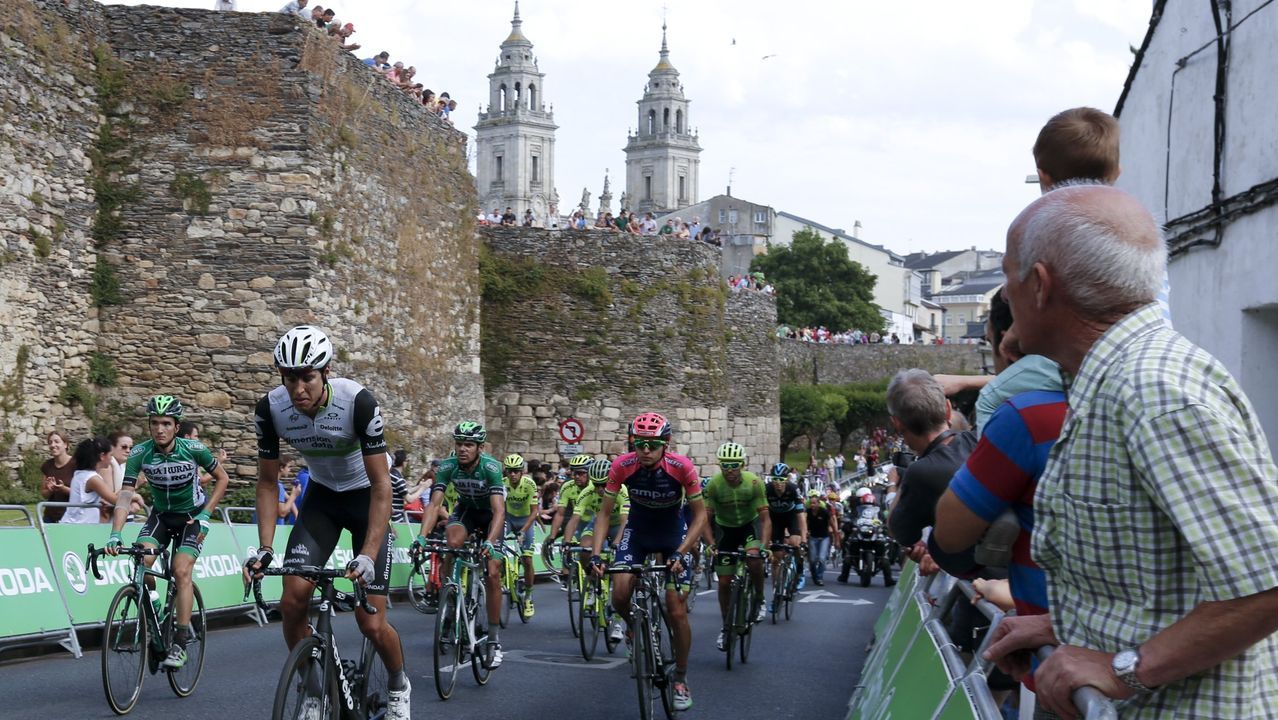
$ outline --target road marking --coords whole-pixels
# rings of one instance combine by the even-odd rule
[[[814,591],[803,591],[805,596],[797,601],[800,603],[819,603],[840,604],[863,605],[871,605],[875,603],[860,598],[852,599],[843,599],[834,593],[823,590],[816,590]]]
[[[697,593],[697,596],[703,596],[708,594],[715,593],[718,591],[714,589],[710,589],[712,590],[708,590],[702,591]]]
[[[584,660],[579,654],[566,654],[512,650],[503,652],[503,662],[515,662],[563,667],[567,666],[585,669],[612,670],[620,666],[629,664],[629,660],[625,657],[623,648],[619,647],[617,651],[623,654],[616,656],[607,656],[606,651],[589,661]]]

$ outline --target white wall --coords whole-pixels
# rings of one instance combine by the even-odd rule
[[[1160,223],[1203,208],[1211,203],[1216,55],[1214,45],[1190,58],[1177,73],[1177,60],[1215,38],[1209,4],[1190,0],[1170,0],[1121,112],[1123,172],[1117,185],[1139,196]],[[1220,247],[1201,246],[1173,257],[1169,267],[1173,323],[1177,330],[1221,360],[1239,380],[1258,413],[1270,442],[1278,435],[1278,395],[1272,389],[1278,351],[1278,206],[1271,206],[1227,224]],[[1234,30],[1227,84],[1225,161],[1221,177],[1224,198],[1278,176],[1278,54],[1273,53],[1273,40],[1278,37],[1278,7],[1277,3],[1261,9]],[[1261,5],[1262,0],[1235,0],[1232,13],[1236,22]]]
[[[860,243],[836,237],[847,247],[849,257],[862,265],[877,278],[874,291],[874,302],[882,308],[897,313],[903,312],[906,288],[905,281],[907,270],[900,266],[891,265],[889,253],[869,247]],[[780,245],[790,245],[794,232],[810,227],[779,214],[775,216],[775,227],[772,243]],[[831,238],[830,233],[811,227],[827,240]]]

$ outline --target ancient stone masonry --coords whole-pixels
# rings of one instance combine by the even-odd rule
[[[873,382],[890,379],[899,369],[920,368],[935,374],[981,374],[981,360],[976,345],[853,345],[821,344],[784,339],[777,341],[781,382],[821,384],[845,384],[863,382]]]
[[[483,227],[479,233],[488,250],[481,266],[484,288],[482,363],[485,376],[491,443],[502,452],[519,452],[538,459],[558,459],[558,422],[572,415],[584,423],[583,451],[593,454],[624,452],[626,422],[640,411],[653,410],[666,414],[674,423],[677,448],[708,470],[716,446],[731,437],[751,447],[772,448],[779,444],[775,346],[769,335],[775,324],[775,308],[769,298],[731,296],[718,278],[719,250],[699,243],[660,237],[638,239],[608,233]]]
[[[162,390],[182,396],[209,436],[232,453],[234,475],[253,477],[252,403],[275,382],[269,351],[281,330],[303,321],[328,329],[339,349],[333,371],[365,382],[381,400],[392,444],[437,442],[456,413],[480,414],[484,405],[479,367],[478,253],[473,240],[474,190],[466,168],[464,135],[422,109],[309,26],[279,15],[79,4],[78,13],[53,2],[38,5],[36,25],[57,36],[59,18],[68,26],[65,47],[86,49],[68,78],[43,51],[39,33],[4,30],[0,98],[7,110],[0,138],[3,240],[16,261],[0,270],[0,308],[22,328],[0,346],[0,381],[25,371],[19,407],[5,418],[17,431],[2,448],[7,457],[45,426],[79,429],[121,421],[148,395]],[[90,388],[97,412],[55,401],[67,377],[85,367],[94,351],[117,372],[118,388]],[[53,243],[46,259],[29,228],[36,224]],[[26,346],[31,359],[16,368],[18,350]],[[89,232],[101,240],[96,254]]]

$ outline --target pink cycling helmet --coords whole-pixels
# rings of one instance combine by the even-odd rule
[[[670,439],[672,432],[670,424],[663,415],[653,412],[639,414],[632,422],[630,431],[631,437],[642,438],[656,438],[666,440]]]

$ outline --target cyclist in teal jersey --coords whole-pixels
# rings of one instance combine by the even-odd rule
[[[525,576],[525,582],[529,592],[525,607],[525,616],[531,618],[535,613],[531,590],[536,582],[533,561],[535,542],[533,527],[537,517],[532,508],[537,501],[538,488],[532,478],[526,474],[526,464],[522,456],[516,453],[510,453],[503,461],[506,492],[506,517],[507,531],[518,535],[521,552],[521,561]]]
[[[499,667],[503,660],[499,636],[501,601],[501,552],[499,548],[505,529],[505,486],[502,475],[502,463],[482,451],[487,438],[486,428],[477,422],[463,421],[454,428],[455,454],[441,462],[431,489],[431,509],[424,513],[422,526],[413,545],[424,549],[427,537],[433,530],[437,522],[439,508],[449,487],[456,488],[458,498],[453,512],[448,518],[446,536],[450,547],[461,548],[471,533],[482,534],[485,538],[484,546],[489,558],[486,582],[486,601],[489,626],[485,650],[485,666],[492,670]],[[445,577],[451,567],[450,557],[444,563]]]
[[[153,509],[137,539],[139,543],[154,548],[166,546],[172,538],[180,538],[179,548],[170,561],[177,588],[176,604],[177,626],[173,644],[162,663],[166,667],[176,669],[185,665],[193,601],[192,570],[210,528],[209,520],[226,490],[229,479],[223,467],[201,442],[176,437],[183,409],[179,399],[166,395],[157,395],[149,400],[146,408],[151,438],[135,446],[127,460],[125,474],[113,517],[112,528],[106,547],[107,554],[116,555],[122,545],[121,532],[140,478],[152,488]],[[216,480],[211,493],[206,497],[198,482],[201,467]],[[144,558],[148,567],[154,564],[156,555]],[[154,578],[147,576],[148,586],[154,591]]]

